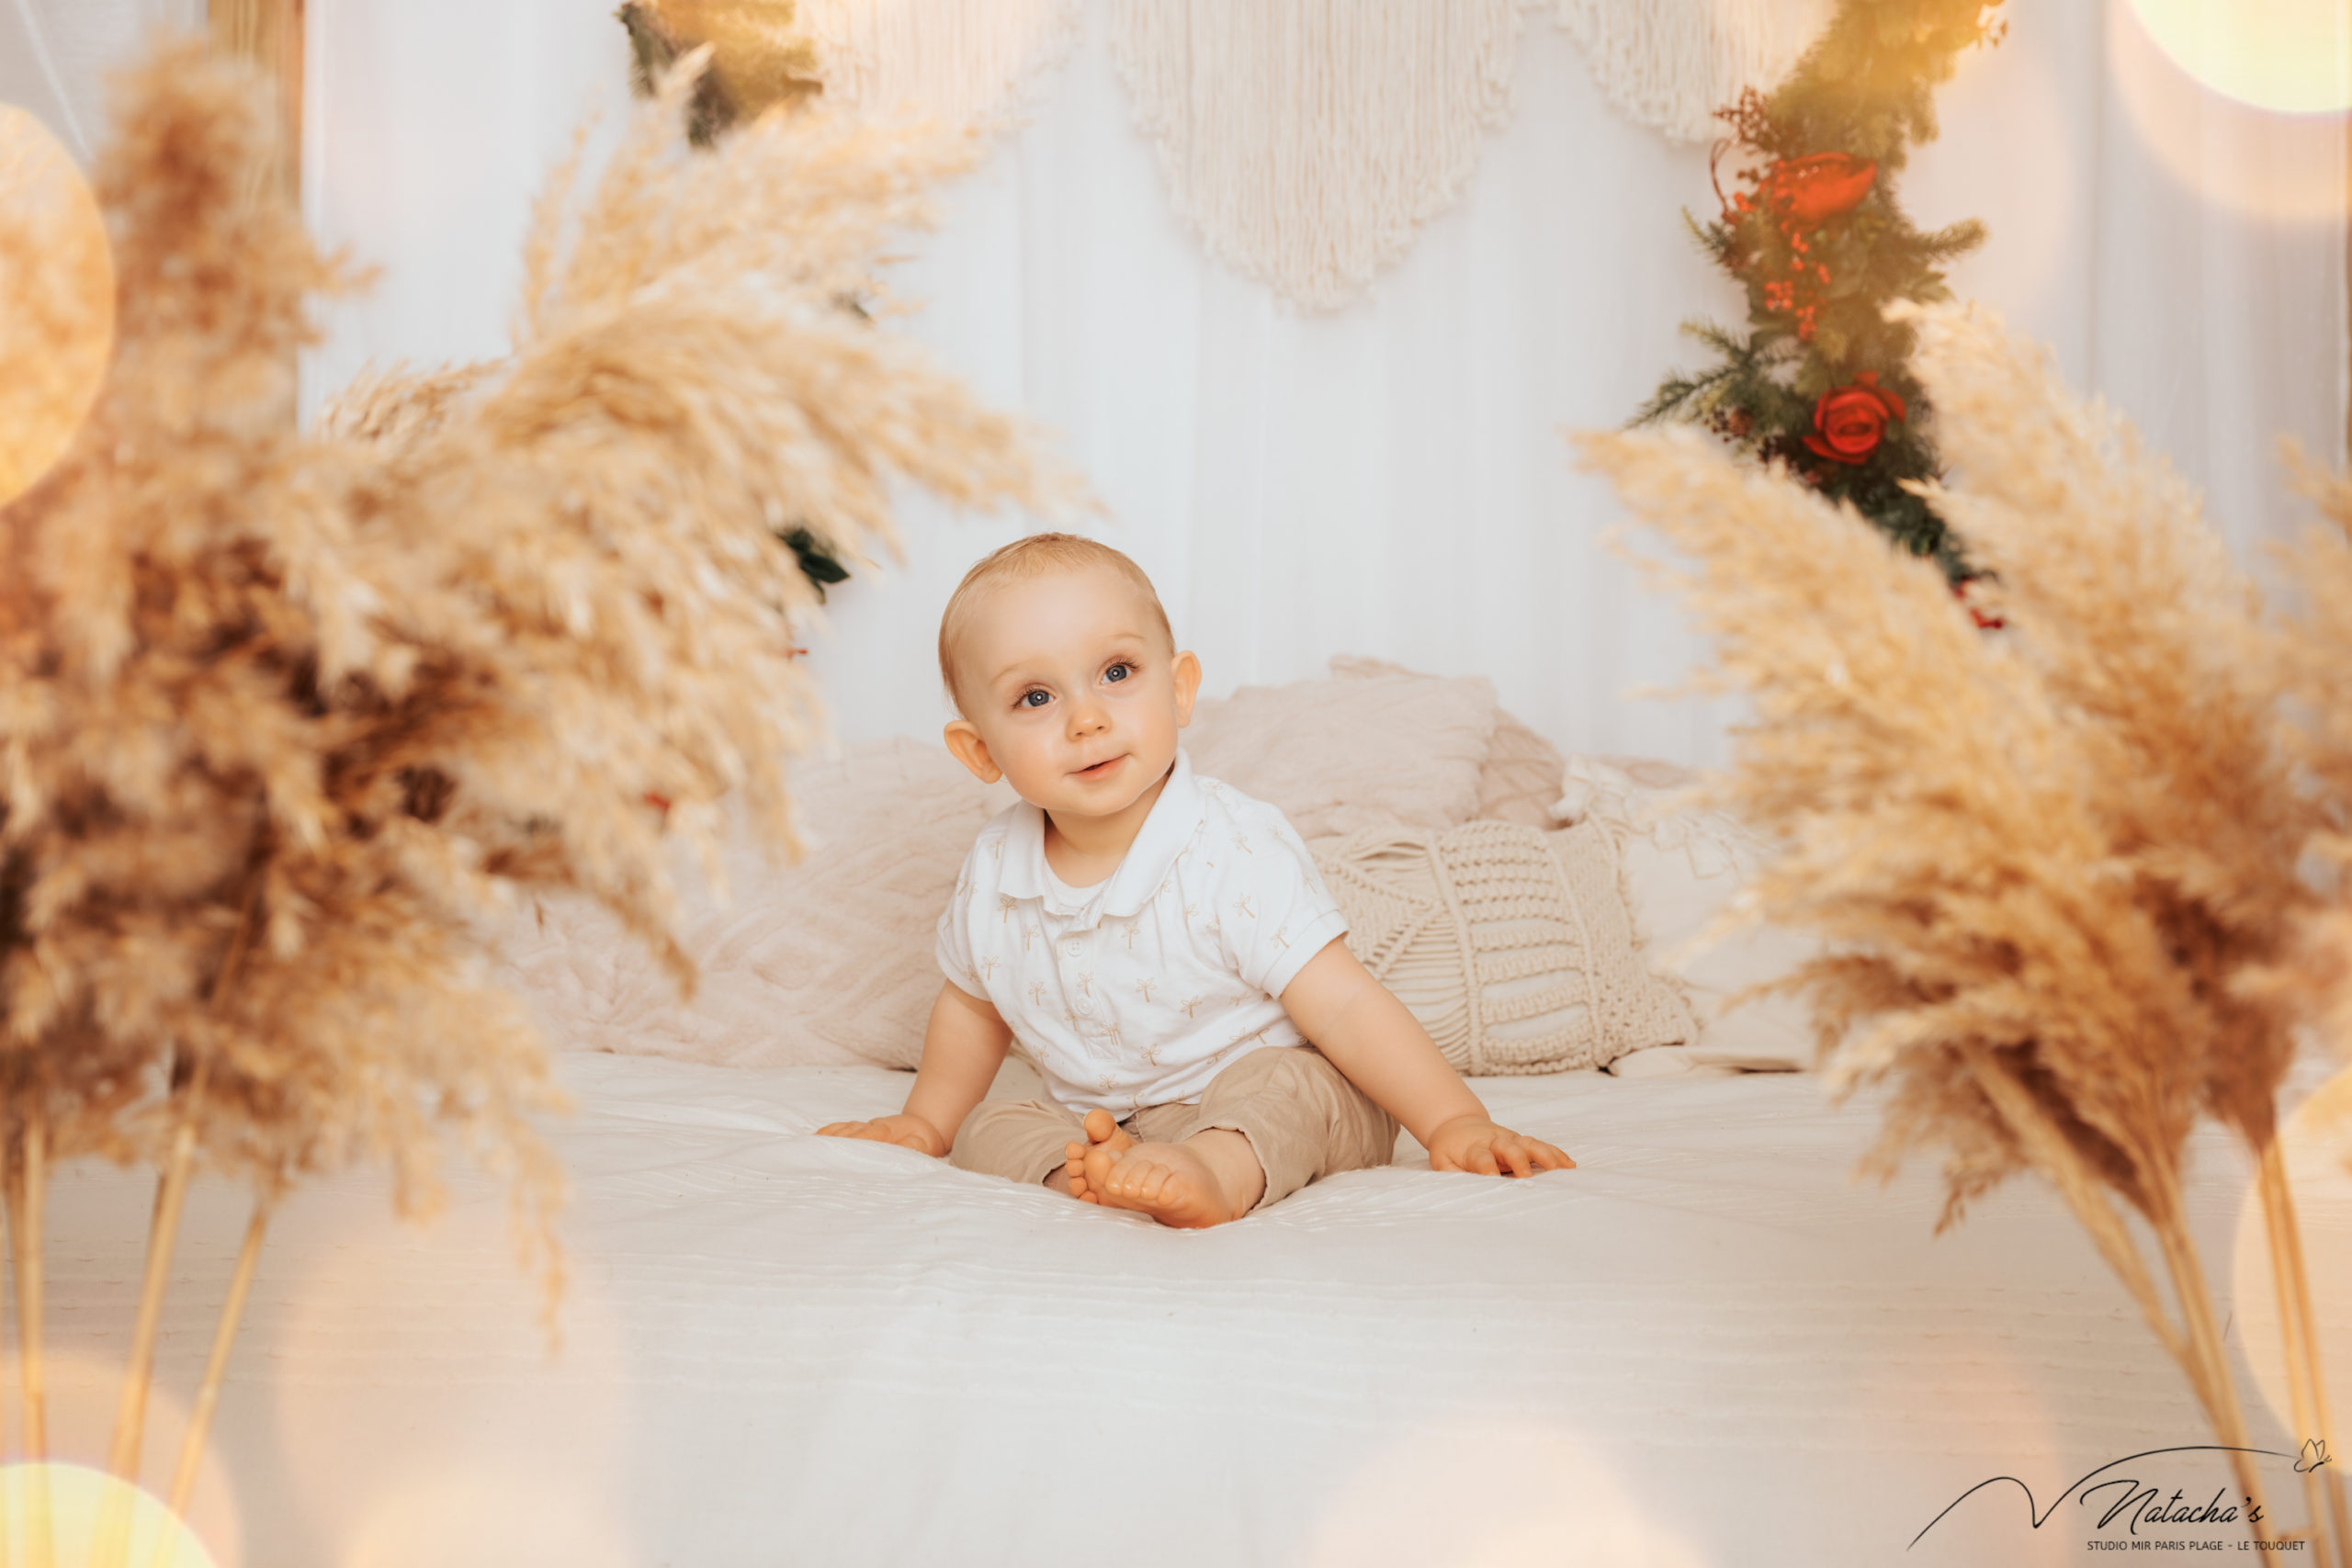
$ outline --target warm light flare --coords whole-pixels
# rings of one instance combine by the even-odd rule
[[[2174,178],[2215,207],[2281,222],[2332,222],[2339,220],[2346,207],[2347,50],[2352,7],[2346,0],[2263,0],[2263,4],[2220,4],[2211,0],[2135,0],[2109,8],[2109,58],[2118,96],[2140,141]],[[2315,11],[2332,14],[2337,31],[2295,18]],[[2199,42],[2210,39],[2235,39],[2228,48]],[[2261,64],[2288,56],[2299,57],[2294,63]],[[2315,106],[2302,112],[2286,112],[2297,104]],[[2189,13],[2211,18],[2192,26]]]
[[[577,1259],[561,1312],[560,1347],[541,1332],[539,1288],[514,1267],[508,1211],[481,1188],[458,1201],[427,1230],[399,1224],[372,1181],[355,1181],[289,1233],[288,1252],[300,1266],[266,1349],[276,1366],[276,1427],[283,1436],[288,1482],[324,1541],[324,1568],[495,1568],[548,1562],[572,1568],[636,1568],[640,1561],[613,1505],[628,1493],[630,1350],[609,1290],[592,1259]]]
[[[2255,107],[2286,113],[2339,113],[2352,108],[2352,7],[2343,0],[2241,0],[2226,4],[2210,0],[2130,0],[2143,27],[2173,62],[2205,86]]]
[[[66,152],[35,117],[19,108],[0,104],[0,506],[31,487],[61,457],[96,398],[112,351],[115,327],[115,278],[109,244],[93,191]]]
[[[91,1346],[61,1344],[56,1337],[60,1325],[51,1317],[52,1338],[43,1357],[49,1470],[72,1472],[103,1461],[113,1432],[123,1371],[119,1359]],[[217,1445],[206,1448],[181,1517],[184,1531],[204,1542],[204,1568],[235,1568],[245,1560],[243,1518],[221,1449]],[[167,1494],[190,1417],[185,1392],[195,1382],[183,1362],[168,1358],[164,1379],[150,1390],[141,1468],[141,1506],[168,1512],[160,1498]],[[5,1424],[9,1459],[22,1461],[22,1370],[13,1354],[0,1355],[0,1399],[13,1417]],[[14,1492],[0,1491],[0,1550],[20,1538],[26,1526]],[[59,1568],[85,1568],[86,1556],[67,1556],[61,1551],[55,1559]],[[180,1568],[179,1561],[167,1558],[161,1564],[134,1557],[130,1568]],[[28,1568],[30,1557],[0,1555],[0,1568]],[[153,1528],[138,1525],[147,1540],[156,1540]]]
[[[24,1563],[32,1561],[27,1530],[38,1509],[46,1509],[52,1562],[75,1565],[92,1562],[100,1519],[109,1506],[127,1510],[130,1523],[129,1550],[122,1560],[137,1568],[217,1568],[194,1531],[158,1499],[99,1471],[71,1463],[0,1465],[0,1562]]]
[[[1332,1495],[1300,1562],[1304,1568],[1508,1568],[1549,1563],[1642,1564],[1646,1568],[1706,1568],[1706,1558],[1641,1504],[1617,1471],[1585,1438],[1533,1416],[1462,1414],[1398,1438],[1378,1450]]]

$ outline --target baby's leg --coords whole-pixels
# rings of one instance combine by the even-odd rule
[[[1196,1133],[1180,1142],[1143,1142],[1116,1153],[1099,1145],[1086,1152],[1083,1163],[1089,1190],[1102,1205],[1139,1211],[1173,1228],[1200,1228],[1229,1222],[1250,1211],[1266,1179],[1247,1138],[1231,1129],[1213,1129]]]
[[[1128,1147],[1098,1145],[1087,1151],[1088,1190],[1104,1205],[1136,1210],[1175,1228],[1198,1228],[1227,1222],[1247,1213],[1262,1189],[1263,1174],[1246,1139],[1230,1130],[1199,1131],[1201,1107],[1175,1103],[1146,1109],[1126,1124],[1135,1135]]]
[[[1059,1106],[1041,1100],[984,1100],[968,1114],[958,1132],[948,1159],[960,1168],[1000,1176],[1025,1184],[1045,1183],[1063,1191],[1071,1191],[1068,1172],[1073,1162],[1071,1151],[1086,1147],[1086,1130],[1076,1116]]]
[[[1258,1208],[1275,1202],[1318,1178],[1390,1163],[1398,1125],[1313,1045],[1261,1048],[1233,1062],[1210,1083],[1199,1108],[1195,1141],[1218,1129],[1247,1143],[1264,1171],[1264,1188],[1252,1201]]]

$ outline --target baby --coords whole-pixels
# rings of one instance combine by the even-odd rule
[[[1364,969],[1341,940],[1347,925],[1282,812],[1192,772],[1177,733],[1189,723],[1202,672],[1193,654],[1176,650],[1165,614],[1146,574],[1121,552],[1073,535],[1045,534],[1016,541],[977,563],[950,599],[938,637],[941,670],[960,716],[945,727],[947,748],[984,782],[1007,777],[1022,801],[982,829],[939,925],[938,955],[947,977],[931,1013],[915,1082],[899,1114],[821,1127],[820,1134],[878,1140],[1185,1228],[1228,1223],[1321,1177],[1388,1163],[1400,1122],[1428,1150],[1434,1169],[1526,1176],[1575,1164],[1561,1149],[1498,1126],[1408,1010]],[[1053,1101],[983,1100],[1014,1036],[1036,1066]]]

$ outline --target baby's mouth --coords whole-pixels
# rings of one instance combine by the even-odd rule
[[[1077,771],[1073,776],[1082,779],[1091,780],[1103,777],[1123,760],[1124,756],[1115,756],[1092,765]]]

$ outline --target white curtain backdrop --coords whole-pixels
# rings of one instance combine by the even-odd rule
[[[1724,705],[1632,699],[1634,687],[1679,682],[1705,649],[1601,540],[1617,512],[1606,489],[1569,471],[1562,429],[1619,423],[1669,366],[1695,361],[1676,323],[1693,313],[1732,320],[1738,299],[1686,241],[1679,213],[1710,205],[1705,156],[1613,115],[1571,40],[1540,11],[1528,18],[1510,123],[1492,138],[1460,204],[1433,221],[1363,305],[1306,316],[1206,259],[1175,218],[1109,62],[1107,0],[1089,0],[1072,59],[1040,85],[1036,118],[947,199],[942,231],[912,245],[900,288],[929,307],[906,325],[988,394],[1051,425],[1107,505],[1099,529],[1148,569],[1214,691],[1316,673],[1332,652],[1366,652],[1440,672],[1491,675],[1508,705],[1566,748],[1714,761],[1725,755]],[[1994,237],[1951,280],[2054,347],[2064,375],[2116,402],[2209,493],[2212,513],[2250,558],[2301,520],[2271,455],[2282,432],[2341,462],[2346,414],[2345,234],[2340,211],[2285,220],[2251,216],[2215,196],[2284,168],[2343,192],[2342,128],[2269,120],[2188,92],[2168,100],[2161,155],[2134,118],[2127,73],[2161,72],[2120,6],[2012,0],[2007,42],[1967,58],[1939,100],[1945,131],[1905,176],[1905,203],[1925,223],[1982,216]],[[334,310],[307,380],[310,405],[372,357],[432,361],[499,353],[528,198],[584,115],[625,107],[626,49],[608,0],[311,0],[305,161],[309,213],[321,234],[383,269],[369,297]],[[839,588],[814,649],[842,738],[935,733],[946,712],[931,655],[937,612],[967,563],[1032,522],[952,516],[912,496],[904,508],[906,559]],[[44,15],[157,10],[166,0],[0,0],[0,24],[38,31]],[[0,31],[0,85],[31,80]]]
[[[76,157],[86,164],[104,132],[106,72],[134,53],[149,28],[159,24],[189,28],[202,24],[206,0],[0,0],[0,100],[33,111]]]

